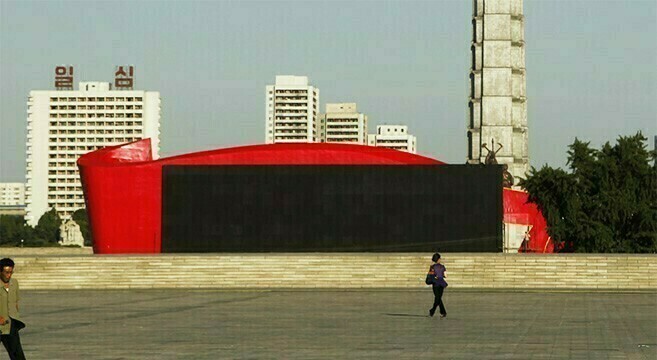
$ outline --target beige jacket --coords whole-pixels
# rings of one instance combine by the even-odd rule
[[[10,279],[9,284],[9,288],[7,289],[0,285],[0,315],[6,319],[9,319],[21,320],[18,308],[18,302],[20,298],[19,293],[19,286],[18,281],[14,279]],[[10,333],[11,325],[11,320],[10,323],[0,326],[0,333],[4,335]]]

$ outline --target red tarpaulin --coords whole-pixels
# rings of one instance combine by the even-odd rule
[[[542,214],[535,204],[531,203],[527,203],[528,195],[526,192],[505,188],[503,193],[504,213],[504,222],[508,224],[519,224],[526,225],[530,228],[529,233],[530,237],[528,242],[519,248],[519,252],[527,252],[550,253],[554,251],[552,242],[547,232],[547,223]]]
[[[434,159],[399,151],[369,146],[340,144],[308,143],[257,145],[214,150],[187,154],[152,161],[150,138],[122,145],[108,147],[83,155],[78,162],[94,244],[94,252],[98,254],[123,253],[161,253],[162,175],[162,166],[167,165],[441,165],[445,163]],[[526,204],[527,193],[504,189],[504,222],[532,225],[530,247],[533,251],[550,252],[543,218],[534,204]]]

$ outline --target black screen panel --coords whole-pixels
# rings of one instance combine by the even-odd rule
[[[502,226],[502,166],[439,165],[411,166],[304,166],[163,166],[163,181],[162,252],[378,252],[496,252],[501,250]]]

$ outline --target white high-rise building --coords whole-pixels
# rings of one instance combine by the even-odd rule
[[[377,128],[377,134],[368,134],[368,145],[393,149],[407,152],[415,154],[417,152],[416,147],[416,137],[408,133],[408,127],[401,125],[379,125]]]
[[[25,204],[25,183],[0,183],[0,206],[17,206]]]
[[[101,148],[146,138],[151,139],[153,157],[157,159],[159,154],[160,93],[154,91],[132,90],[111,90],[109,82],[79,82],[79,90],[45,90],[31,91],[27,104],[27,165],[25,194],[26,198],[26,221],[31,225],[36,225],[40,217],[51,208],[55,208],[62,219],[67,219],[76,210],[85,207],[82,189],[76,161],[83,154]]]
[[[314,142],[320,142],[320,131],[318,122],[319,90],[309,84],[307,76],[276,76],[275,85],[266,85],[266,109],[265,114],[266,132],[265,139],[266,143]]]
[[[320,115],[320,131],[322,142],[339,143],[349,143],[367,145],[367,116],[357,111],[357,105],[354,103],[326,103],[326,113]]]
[[[525,178],[529,168],[525,54],[523,0],[473,0],[473,23],[472,59],[470,79],[470,113],[468,127],[468,164],[478,164],[488,162],[508,165],[508,169],[517,183],[520,177]]]

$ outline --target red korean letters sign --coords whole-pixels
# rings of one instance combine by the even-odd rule
[[[55,88],[58,90],[73,90],[73,78],[74,70],[73,66],[69,65],[67,66],[56,66],[55,71]]]
[[[134,83],[134,66],[130,65],[128,66],[116,66],[115,74],[114,89],[125,89],[132,90]]]

